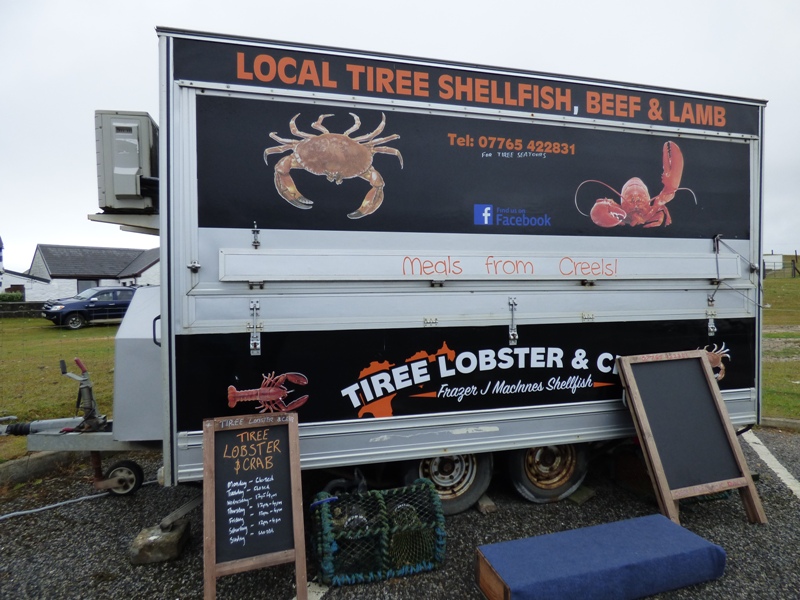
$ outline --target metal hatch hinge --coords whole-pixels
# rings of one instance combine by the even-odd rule
[[[509,346],[516,346],[518,339],[518,334],[516,325],[515,320],[515,314],[517,307],[517,301],[515,297],[509,297],[508,300],[509,310],[511,314],[511,322],[509,328]]]
[[[246,325],[246,329],[250,332],[250,339],[249,344],[251,356],[261,356],[261,331],[263,327],[263,324],[256,322],[260,311],[260,305],[259,300],[251,300],[249,305],[252,321]]]
[[[257,250],[261,244],[259,237],[260,230],[257,225],[257,221],[254,221],[252,231],[253,236],[252,247]]]

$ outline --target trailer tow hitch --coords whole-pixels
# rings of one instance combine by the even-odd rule
[[[79,358],[74,358],[75,362],[81,371],[80,375],[68,372],[65,361],[60,361],[61,374],[79,382],[75,417],[0,425],[0,435],[26,436],[33,434],[89,434],[110,431],[110,424],[106,416],[98,413],[98,406],[93,393],[93,385],[87,368]],[[125,495],[135,493],[143,483],[144,473],[140,465],[131,460],[123,460],[116,463],[105,473],[103,471],[100,450],[89,450],[93,476],[93,489],[107,491],[116,495]],[[1,417],[0,421],[15,420],[17,417]],[[79,411],[83,413],[82,417],[77,416]]]
[[[83,410],[83,421],[76,427],[71,430],[80,432],[89,431],[100,431],[104,429],[107,423],[107,419],[105,415],[98,415],[98,407],[93,392],[93,385],[89,376],[88,370],[84,364],[79,358],[75,358],[74,361],[81,371],[81,375],[77,375],[68,371],[64,359],[60,360],[61,374],[79,382],[79,387],[76,405],[76,417],[79,410]]]

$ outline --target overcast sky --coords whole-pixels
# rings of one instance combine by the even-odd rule
[[[187,1],[0,0],[0,207],[0,237],[4,243],[4,267],[20,272],[29,268],[37,243],[147,248],[158,246],[156,237],[120,232],[117,226],[90,222],[86,215],[98,212],[94,130],[95,109],[147,111],[159,122],[158,26],[254,37],[570,75],[767,100],[764,195],[764,252],[790,253],[800,249],[797,203],[800,193],[800,6],[796,0],[673,0],[669,2],[602,0],[489,2],[420,0],[386,1],[330,0]]]

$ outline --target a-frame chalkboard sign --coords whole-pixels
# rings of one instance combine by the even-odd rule
[[[620,375],[627,392],[627,400],[642,447],[661,512],[675,522],[679,524],[679,499],[738,489],[750,522],[766,523],[766,518],[707,356],[704,350],[620,357],[618,361]]]
[[[307,600],[307,587],[297,415],[293,413],[273,413],[209,419],[203,421],[204,487],[204,587],[206,600],[216,599],[216,581],[218,577],[255,569],[293,562],[296,568],[297,600]]]

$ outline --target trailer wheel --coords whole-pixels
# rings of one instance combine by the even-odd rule
[[[506,471],[516,490],[527,500],[537,503],[547,503],[559,501],[569,496],[580,487],[588,471],[588,454],[585,445],[575,444],[574,445],[540,446],[508,452],[504,458]]]
[[[105,476],[106,479],[120,479],[120,484],[107,490],[113,494],[122,496],[132,494],[136,492],[141,487],[144,480],[144,473],[142,467],[136,462],[129,460],[124,460],[116,463],[110,468]]]
[[[86,323],[85,318],[79,313],[71,313],[64,318],[64,323],[67,328],[73,330],[77,330],[83,327]]]
[[[409,485],[419,478],[426,478],[432,481],[441,500],[444,515],[455,515],[472,507],[485,492],[491,482],[493,466],[492,453],[439,456],[410,462],[406,466],[404,478],[405,484]]]

